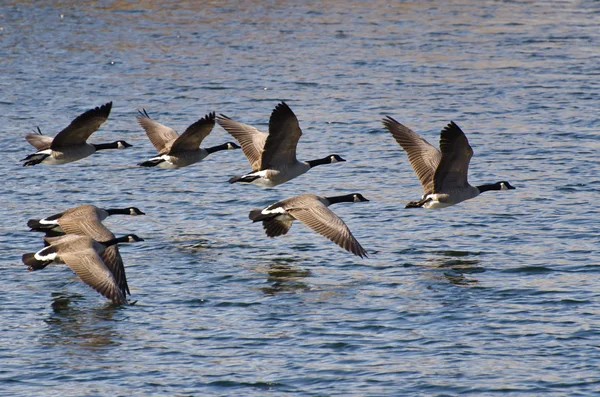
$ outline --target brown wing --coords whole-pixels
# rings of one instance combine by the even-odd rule
[[[210,113],[188,127],[173,143],[170,150],[172,152],[180,152],[198,149],[202,141],[210,134],[215,124],[215,112]]]
[[[271,115],[269,123],[269,132],[262,155],[261,170],[267,169],[297,162],[296,151],[297,144],[302,134],[297,118],[287,104],[282,102],[276,106]]]
[[[88,236],[97,241],[102,242],[114,239],[115,235],[97,219],[86,219],[68,216],[60,219],[59,222],[60,226],[67,235],[72,234]],[[100,255],[105,265],[112,274],[123,295],[130,293],[127,282],[123,261],[117,245],[113,245],[106,248]]]
[[[89,137],[106,121],[110,113],[112,106],[112,101],[106,104],[87,111],[76,118],[64,129],[56,135],[52,142],[51,147],[52,149],[56,149],[62,146],[79,145],[84,144]]]
[[[216,119],[220,126],[223,128],[238,141],[254,172],[261,169],[261,157],[268,134],[260,131],[253,127],[233,120],[222,114]]]
[[[38,150],[45,150],[50,148],[53,140],[53,138],[48,136],[43,135],[34,133],[30,133],[25,135],[25,139],[27,140],[29,144],[33,146]]]
[[[433,193],[433,177],[441,159],[441,155],[440,151],[430,144],[419,135],[389,116],[382,120],[384,125],[407,154],[410,163],[421,183],[425,194]]]
[[[66,264],[78,275],[80,279],[102,295],[116,303],[122,304],[127,303],[126,298],[117,284],[115,279],[110,271],[105,265],[101,257],[92,247],[81,250],[70,250],[60,254],[62,261]]]
[[[464,133],[452,120],[441,132],[440,140],[441,160],[434,176],[434,193],[448,191],[455,188],[468,187],[468,168],[473,151]]]
[[[346,250],[360,257],[367,257],[367,253],[355,238],[345,223],[327,207],[317,200],[316,202],[311,203],[310,207],[293,209],[288,210],[289,214],[309,227],[316,232],[324,236]]]
[[[145,131],[149,139],[158,152],[162,154],[168,152],[172,144],[178,137],[176,131],[157,122],[151,119],[146,112],[144,108],[136,118],[138,122]]]
[[[263,227],[268,237],[274,237],[287,234],[291,227],[294,220],[284,220],[273,218],[274,219],[264,220],[263,223]]]

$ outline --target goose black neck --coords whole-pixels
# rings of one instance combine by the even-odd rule
[[[329,156],[321,159],[311,160],[306,161],[307,164],[312,168],[319,165],[330,164],[331,162],[331,160]]]
[[[129,215],[131,212],[129,208],[125,208],[121,209],[108,209],[104,210],[108,213],[108,215],[122,214],[120,215]]]
[[[486,184],[478,186],[477,187],[477,188],[480,192],[481,193],[488,191],[495,190],[502,190],[502,188],[500,184],[496,183],[494,184]]]
[[[228,148],[228,143],[224,143],[224,144],[211,147],[204,149],[210,154],[218,151],[227,150]]]
[[[106,247],[107,247],[120,243],[124,243],[129,242],[129,236],[124,236],[116,238],[103,242],[99,242]]]
[[[119,149],[118,142],[111,142],[113,143],[94,144],[92,144],[95,148],[97,150],[116,149]]]
[[[339,196],[326,197],[324,198],[328,201],[330,205],[333,204],[344,202],[354,202],[355,198],[354,199],[354,194],[349,194],[345,195]]]

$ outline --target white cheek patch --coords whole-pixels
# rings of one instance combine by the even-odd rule
[[[509,189],[506,185],[505,183],[501,183],[501,190],[509,190]]]

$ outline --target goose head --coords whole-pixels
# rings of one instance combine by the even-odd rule
[[[123,149],[134,146],[130,144],[123,140],[119,140],[114,142],[114,145],[115,143],[117,149]]]
[[[498,190],[509,190],[516,189],[506,181],[498,181],[500,182],[496,182],[495,186],[496,185],[498,186]]]
[[[227,142],[226,144],[227,150],[230,150],[241,149],[241,146],[240,146],[235,143],[231,142]]]
[[[330,163],[345,162],[346,160],[342,158],[342,157],[337,154],[330,154],[332,155],[328,156],[328,159]]]
[[[136,207],[129,207],[128,210],[129,210],[129,214],[133,216],[144,215],[146,214],[140,210]]]
[[[127,242],[131,243],[136,242],[144,241],[145,240],[141,238],[134,234],[129,234],[123,237],[127,237]]]
[[[353,201],[356,202],[365,202],[369,201],[369,200],[365,198],[362,194],[358,193],[354,193],[353,196]]]

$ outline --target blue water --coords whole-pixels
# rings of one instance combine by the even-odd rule
[[[600,130],[600,1],[505,2],[501,1],[411,2],[289,2],[99,1],[85,7],[74,1],[5,1],[0,5],[0,110],[3,186],[0,190],[0,278],[0,395],[5,396],[348,396],[588,396],[600,394],[600,272],[598,211]],[[156,153],[134,118],[139,108],[179,132],[211,110],[266,130],[271,109],[284,99],[298,116],[303,132],[297,155],[303,161],[339,152],[348,162],[320,167],[273,190],[227,183],[228,178],[250,168],[241,151],[219,152],[200,163],[180,170],[143,169],[135,165]],[[23,253],[40,248],[40,235],[27,232],[26,221],[84,203],[107,207],[137,206],[148,214],[143,217],[111,217],[104,223],[117,234],[135,232],[147,241],[121,248],[135,306],[113,307],[60,264],[29,274],[19,259]],[[379,122],[384,115],[391,115],[437,145],[440,129],[452,119],[466,132],[474,151],[469,178],[474,185],[506,180],[516,187],[515,191],[493,192],[444,210],[404,210],[405,202],[420,198],[422,191],[404,153]],[[368,260],[355,257],[297,222],[286,237],[270,239],[246,217],[250,209],[308,191],[322,196],[361,192],[370,202],[332,206],[371,255]],[[19,160],[33,151],[22,136],[37,127],[52,137],[83,111],[113,100],[111,117],[89,141],[102,142],[124,139],[135,146],[127,150],[102,152],[68,165],[21,167]],[[231,139],[218,125],[203,144],[209,147]]]

